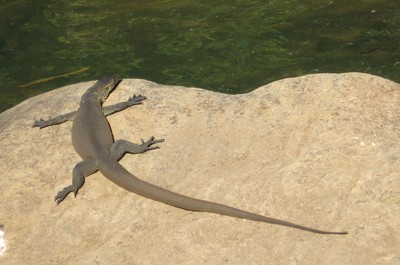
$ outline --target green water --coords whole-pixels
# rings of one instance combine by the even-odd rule
[[[67,84],[97,79],[104,75],[118,73],[124,77],[147,79],[158,83],[200,87],[226,93],[244,93],[269,82],[287,77],[292,77],[310,73],[358,71],[375,74],[400,82],[400,5],[398,0],[377,1],[359,0],[347,1],[241,0],[186,1],[180,0],[115,1],[95,0],[0,0],[0,112],[27,98]],[[88,71],[24,88],[18,86],[40,79],[78,70],[89,66]]]

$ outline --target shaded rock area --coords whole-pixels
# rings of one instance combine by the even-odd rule
[[[321,229],[350,232],[346,236],[320,235],[289,228],[206,213],[189,212],[146,199],[126,191],[107,180],[99,172],[89,177],[76,198],[70,196],[58,206],[53,200],[56,193],[71,182],[71,170],[80,159],[73,149],[70,138],[71,122],[43,129],[30,128],[35,119],[53,117],[76,109],[81,95],[93,82],[77,84],[61,88],[27,100],[0,115],[0,224],[4,225],[5,250],[0,259],[0,264],[391,264],[400,264],[400,85],[376,76],[358,73],[318,74],[277,81],[242,95],[226,95],[200,89],[160,85],[145,80],[125,79],[105,104],[125,101],[133,93],[148,96],[143,105],[135,106],[109,117],[115,138],[138,142],[151,136],[166,139],[160,149],[139,155],[126,155],[120,163],[139,178],[189,196],[219,202],[257,213]]]

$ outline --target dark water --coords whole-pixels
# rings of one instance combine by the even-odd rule
[[[378,1],[367,0],[341,1],[227,0],[178,1],[174,0],[121,1],[91,0],[41,0],[0,0],[0,112],[27,98],[67,84],[96,79],[104,75],[118,73],[125,77],[146,79],[160,83],[199,87],[226,93],[244,93],[266,83],[283,78],[318,72],[336,72],[357,71],[375,74],[400,82],[400,4],[398,0]],[[21,88],[19,86],[36,80],[76,71],[86,67],[91,68],[80,73]]]

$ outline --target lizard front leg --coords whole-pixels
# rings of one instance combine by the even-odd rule
[[[94,160],[84,160],[86,161],[82,161],[75,166],[73,170],[72,184],[64,188],[63,190],[59,191],[55,197],[55,200],[57,204],[61,203],[67,196],[69,193],[74,192],[74,194],[75,198],[77,194],[79,189],[84,185],[85,177],[86,177],[94,173],[98,170]]]
[[[60,115],[54,118],[48,119],[50,120],[45,120],[42,118],[38,120],[36,120],[32,126],[33,127],[38,127],[41,129],[49,126],[56,125],[63,123],[67,121],[72,121],[74,118],[76,111],[75,111]]]
[[[102,110],[105,116],[111,115],[112,114],[123,110],[131,106],[136,105],[142,104],[142,101],[146,99],[146,97],[141,95],[137,95],[136,97],[135,93],[132,97],[130,97],[127,101],[104,107],[103,108]]]
[[[136,96],[136,95],[131,96],[127,101],[108,106],[102,108],[102,110],[105,116],[111,115],[112,114],[123,110],[131,106],[136,105],[142,104],[142,101],[146,99],[147,98],[141,95]],[[73,111],[47,120],[41,119],[37,120],[33,123],[32,127],[38,127],[41,129],[49,126],[56,125],[63,123],[67,121],[71,121],[74,119],[76,111]]]

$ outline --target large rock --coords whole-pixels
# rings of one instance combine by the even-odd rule
[[[126,155],[120,163],[139,178],[186,195],[218,202],[266,215],[325,230],[348,230],[347,236],[315,234],[294,229],[206,213],[188,212],[137,196],[115,185],[98,173],[89,177],[77,197],[70,196],[58,206],[54,201],[55,193],[71,182],[71,170],[80,159],[72,147],[70,137],[70,122],[40,130],[31,126],[35,119],[52,117],[76,109],[82,94],[93,82],[67,86],[30,99],[0,115],[0,224],[4,225],[6,249],[0,260],[1,264],[400,264],[400,85],[372,75],[351,73],[347,74],[321,74],[281,80],[242,95],[226,95],[198,89],[159,85],[148,81],[125,79],[109,98],[107,105],[125,100],[134,93],[149,97],[143,104],[108,117],[116,138],[138,142],[151,136],[166,139],[160,149],[140,155]]]

